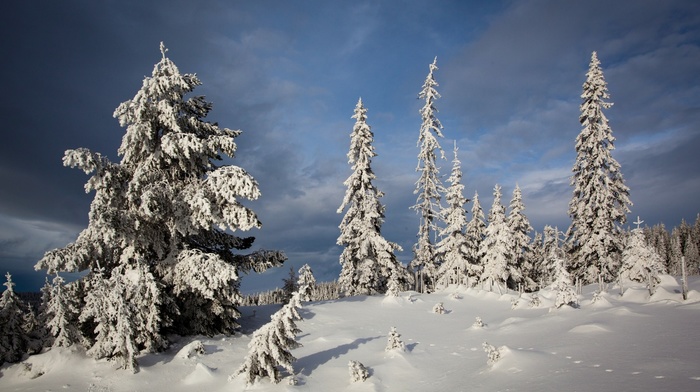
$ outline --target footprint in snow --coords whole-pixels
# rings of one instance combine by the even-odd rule
[[[630,374],[634,375],[638,375],[642,373],[638,371],[633,372]]]
[[[573,362],[576,364],[579,364],[583,362],[581,360],[577,360]]]
[[[606,369],[605,371],[609,373],[613,372],[613,370],[611,369]]]
[[[666,377],[664,376],[655,376],[656,379],[663,379]]]

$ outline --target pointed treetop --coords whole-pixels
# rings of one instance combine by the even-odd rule
[[[16,285],[12,282],[11,275],[8,271],[6,274],[6,283],[4,283],[4,286],[6,286],[8,291],[11,292],[13,292],[14,291],[13,287]]]
[[[162,54],[163,59],[167,58],[166,57],[166,53],[168,50],[165,46],[163,42],[161,40],[160,45],[160,50]]]
[[[632,223],[634,223],[637,227],[635,228],[639,229],[641,224],[645,222],[641,220],[639,216],[638,216],[636,221]]]

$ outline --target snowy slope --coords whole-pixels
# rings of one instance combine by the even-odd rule
[[[405,292],[398,298],[359,296],[336,301],[304,304],[298,339],[304,346],[294,350],[297,385],[289,385],[286,379],[277,385],[265,380],[247,388],[253,391],[656,391],[660,390],[693,391],[700,389],[700,280],[691,281],[690,299],[682,302],[678,283],[667,275],[652,299],[643,288],[627,288],[622,297],[614,287],[596,303],[591,303],[593,286],[585,288],[580,309],[565,308],[549,310],[555,296],[545,291],[540,293],[541,307],[530,308],[527,294],[513,307],[514,294],[503,295],[474,289],[452,288],[443,292],[426,295]],[[242,329],[245,334],[234,337],[184,337],[167,352],[146,355],[139,359],[141,370],[136,374],[114,369],[114,365],[106,361],[96,362],[77,350],[53,350],[27,359],[24,364],[5,365],[1,368],[0,391],[235,391],[247,389],[241,377],[230,381],[228,377],[243,361],[252,330],[265,323],[279,306],[243,308]],[[370,369],[370,378],[362,383],[351,383],[347,367],[350,360],[360,361]],[[385,352],[388,332],[395,326],[406,346],[406,352]],[[488,365],[483,341],[501,348],[502,358],[493,365]],[[205,354],[199,354],[187,344],[198,339],[204,343]],[[431,311],[441,301],[448,312],[438,315]],[[481,328],[471,326],[478,315],[486,325]]]

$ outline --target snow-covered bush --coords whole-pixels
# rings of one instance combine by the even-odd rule
[[[536,308],[540,306],[541,305],[541,301],[537,292],[534,292],[530,294],[529,308]]]
[[[283,368],[292,375],[294,372],[292,364],[296,359],[289,351],[302,345],[296,341],[296,334],[300,332],[295,323],[301,319],[297,309],[301,308],[300,293],[294,293],[287,304],[271,316],[271,321],[254,332],[252,339],[248,345],[249,351],[242,365],[231,377],[241,374],[245,374],[246,384],[252,384],[257,380],[264,377],[269,377],[273,383],[278,383],[281,379],[279,367]]]
[[[438,302],[433,308],[432,311],[435,313],[439,314],[443,314],[445,313],[445,309],[442,302]]]
[[[487,365],[491,365],[498,361],[501,357],[501,353],[499,349],[492,345],[486,342],[485,341],[482,345],[483,350],[487,353]]]
[[[392,327],[388,336],[387,345],[385,351],[397,350],[401,351],[405,351],[405,347],[404,343],[401,339],[401,335],[397,331],[395,327]]]
[[[187,359],[195,355],[203,355],[206,353],[205,348],[201,340],[195,340],[184,346],[177,354],[176,357],[183,359]]]
[[[351,382],[364,382],[369,376],[369,371],[361,362],[352,360],[348,363],[350,378]]]
[[[472,325],[473,327],[480,328],[485,327],[486,325],[481,318],[482,317],[477,316],[475,319],[475,321]]]

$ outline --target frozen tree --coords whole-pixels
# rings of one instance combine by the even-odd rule
[[[560,257],[557,255],[561,252],[560,247],[560,239],[559,237],[561,233],[558,228],[547,225],[544,228],[544,234],[542,246],[542,259],[538,267],[539,283],[539,287],[545,287],[551,284],[556,274],[556,260]]]
[[[348,364],[348,368],[350,376],[351,382],[364,382],[369,376],[369,371],[361,362],[352,360]]]
[[[442,239],[437,245],[436,251],[442,261],[437,274],[437,285],[445,287],[450,284],[467,284],[468,277],[476,275],[476,265],[469,263],[469,247],[465,231],[468,223],[464,206],[468,201],[463,195],[464,186],[461,182],[462,176],[461,165],[457,153],[457,146],[455,141],[453,166],[451,174],[448,180],[449,184],[445,197],[448,206],[442,210],[442,217],[445,222],[445,227],[441,232]]]
[[[585,283],[600,282],[610,282],[616,277],[623,246],[620,226],[626,222],[626,214],[630,212],[628,206],[632,204],[629,199],[629,188],[625,185],[619,164],[611,155],[615,140],[603,110],[611,107],[613,103],[605,102],[609,97],[607,86],[595,51],[593,52],[586,80],[583,87],[580,121],[582,129],[576,140],[576,158],[572,171],[571,184],[574,188],[573,197],[569,204],[569,215],[572,221],[567,233],[569,247],[572,258],[569,268],[575,278]]]
[[[432,309],[433,313],[440,314],[444,314],[446,311],[442,302],[438,302]]]
[[[273,383],[278,383],[281,379],[280,367],[292,374],[294,373],[292,364],[296,359],[289,350],[302,346],[296,340],[296,336],[300,331],[295,323],[301,319],[297,309],[301,308],[300,293],[294,293],[289,302],[271,316],[271,321],[254,332],[252,339],[248,345],[249,351],[241,367],[236,371],[235,375],[244,374],[247,384],[252,384],[259,379],[269,377]]]
[[[557,308],[567,305],[574,307],[578,307],[578,297],[572,284],[571,277],[564,264],[564,260],[560,256],[561,251],[557,249],[554,249],[551,256],[553,260],[555,269],[555,273],[551,289],[557,294],[553,305]]]
[[[512,269],[520,272],[520,274],[511,274],[511,278],[508,283],[510,289],[519,289],[518,284],[523,284],[525,289],[532,290],[537,284],[529,278],[530,273],[534,268],[528,257],[531,250],[529,233],[533,230],[528,219],[524,213],[525,206],[522,198],[522,193],[517,183],[509,206],[510,212],[507,219],[507,224],[512,234],[513,248],[513,258],[509,263]],[[512,279],[520,275],[520,279]]]
[[[471,219],[467,225],[466,229],[467,249],[468,260],[470,267],[468,271],[470,275],[469,277],[475,284],[483,271],[483,262],[479,253],[479,249],[483,240],[486,227],[485,218],[483,211],[480,204],[477,191],[475,193],[472,202],[472,207],[471,211],[472,215]]]
[[[475,321],[472,325],[472,327],[478,328],[482,328],[486,326],[486,325],[481,318],[482,317],[476,316]]]
[[[24,328],[24,309],[25,305],[13,290],[15,285],[9,272],[6,275],[5,289],[0,298],[0,364],[7,362],[19,362],[28,349],[29,339],[27,332]]]
[[[52,347],[67,347],[80,342],[80,333],[76,325],[78,310],[75,300],[66,290],[63,278],[57,274],[49,287],[49,293],[47,293],[47,301],[44,307],[46,322],[46,326],[53,341]]]
[[[542,280],[541,269],[544,258],[543,247],[543,234],[539,232],[535,232],[530,248],[530,252],[526,254],[528,270],[522,272],[524,273],[525,279],[531,281],[532,286],[526,289],[526,291],[534,292],[540,289]]]
[[[316,280],[314,276],[311,268],[308,264],[304,264],[298,271],[298,275],[297,286],[303,301],[309,301],[313,299],[312,294],[315,288],[316,284]]]
[[[435,239],[439,231],[438,223],[441,209],[441,195],[444,191],[436,161],[437,157],[436,151],[440,151],[440,156],[444,160],[444,152],[441,148],[436,137],[443,137],[441,124],[436,115],[435,102],[440,96],[435,87],[439,86],[435,79],[433,73],[438,69],[436,64],[437,57],[429,67],[429,72],[418,98],[423,99],[424,104],[420,111],[422,122],[420,129],[418,142],[420,150],[418,157],[418,165],[416,169],[420,174],[414,193],[418,195],[416,204],[412,207],[420,216],[420,223],[417,243],[413,246],[414,258],[408,266],[417,276],[417,290],[423,292],[430,292],[433,288],[434,282],[440,262],[437,258]]]
[[[352,166],[352,173],[344,183],[347,187],[346,193],[338,213],[348,208],[339,227],[341,233],[336,243],[345,247],[340,257],[341,270],[339,283],[348,295],[385,293],[387,289],[387,279],[395,272],[401,287],[411,283],[411,276],[397,259],[393,251],[402,250],[399,245],[388,241],[381,235],[381,227],[384,221],[385,208],[379,201],[384,194],[372,183],[376,177],[371,167],[371,160],[376,155],[373,145],[373,134],[367,122],[367,110],[360,99],[357,104],[352,118],[357,119],[351,134],[351,141],[347,160]]]
[[[289,273],[287,278],[283,278],[283,285],[282,290],[284,294],[284,303],[287,303],[294,293],[298,291],[299,286],[298,285],[298,278],[295,271],[293,267],[290,266]]]
[[[481,258],[484,264],[484,271],[480,278],[481,282],[488,282],[491,290],[494,283],[496,284],[499,290],[510,281],[519,281],[520,277],[520,271],[512,264],[513,256],[513,236],[511,231],[506,222],[505,208],[501,203],[501,187],[496,185],[494,189],[494,199],[490,212],[489,210],[488,225],[484,231],[485,237],[481,244],[479,252]]]
[[[661,259],[656,250],[646,244],[642,230],[638,226],[643,222],[638,219],[635,223],[637,228],[632,230],[622,254],[622,265],[620,271],[620,278],[624,280],[629,280],[637,282],[646,282],[650,294],[653,294],[655,286],[660,283],[660,274],[665,272]]]
[[[405,351],[405,345],[401,338],[401,334],[398,333],[395,327],[392,327],[388,336],[387,345],[385,351],[397,350],[400,351]]]
[[[240,238],[231,233],[260,227],[261,223],[253,211],[241,204],[242,199],[254,200],[260,196],[257,182],[243,168],[219,164],[224,156],[233,157],[236,150],[234,139],[242,132],[223,128],[205,120],[213,105],[200,96],[184,97],[201,84],[195,74],[182,74],[171,60],[166,57],[166,50],[161,43],[162,58],[133,98],[119,105],[113,115],[127,129],[118,152],[122,160],[115,164],[100,154],[85,149],[67,150],[63,160],[64,165],[79,168],[91,176],[84,189],[95,192],[89,215],[89,223],[74,243],[47,253],[35,266],[52,274],[59,271],[89,271],[83,279],[92,280],[97,273],[113,293],[105,292],[105,307],[116,306],[131,289],[128,295],[148,302],[128,305],[138,310],[149,309],[146,317],[134,317],[125,305],[120,305],[111,312],[113,327],[97,325],[97,331],[118,326],[124,334],[137,337],[134,347],[123,346],[92,350],[110,357],[131,357],[132,353],[164,346],[161,342],[167,333],[202,334],[232,333],[237,326],[239,294],[239,274],[280,265],[285,258],[281,252],[261,251],[242,256],[233,251],[251,247],[254,237]],[[81,318],[84,322],[101,324],[103,316],[87,306],[87,296],[81,303]],[[137,271],[147,288],[130,283],[131,277],[118,275]],[[99,340],[96,334],[88,334],[86,341]],[[101,303],[94,298],[92,304]]]

